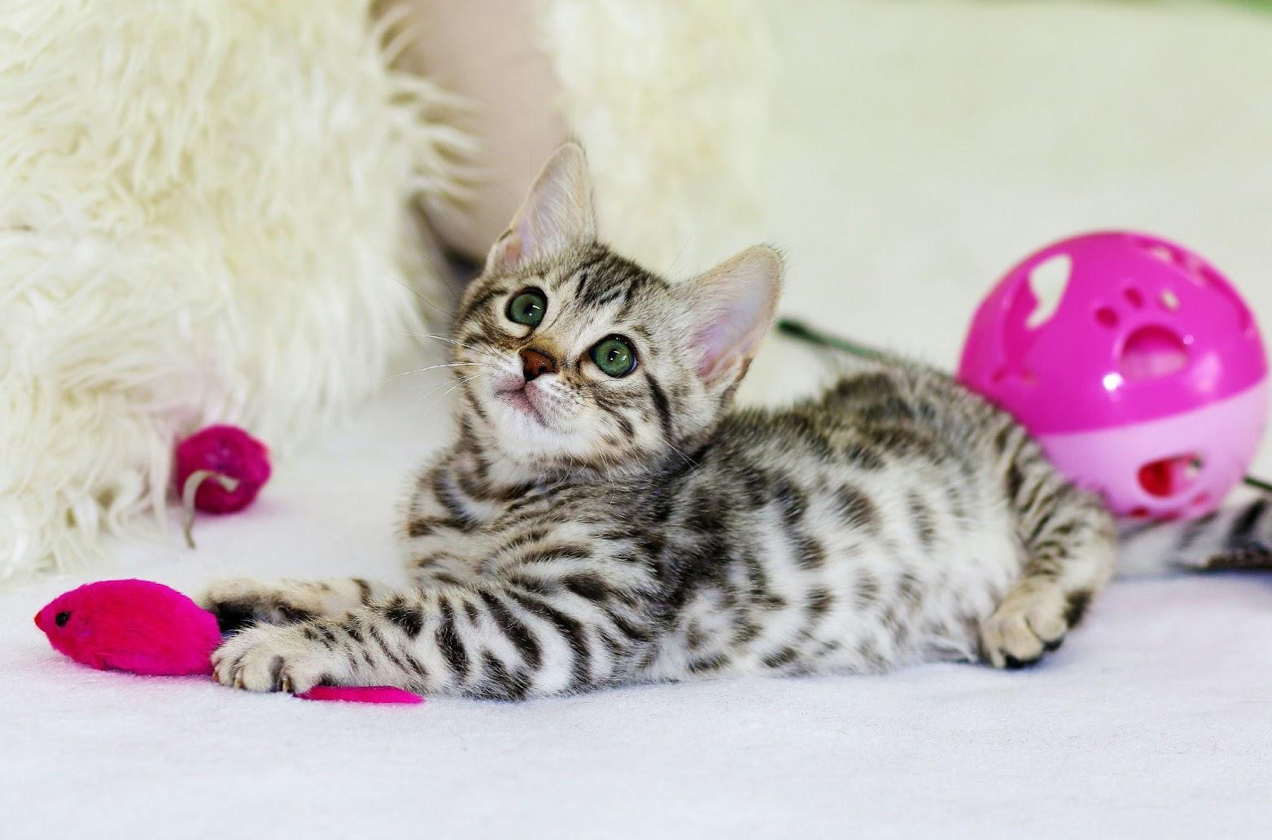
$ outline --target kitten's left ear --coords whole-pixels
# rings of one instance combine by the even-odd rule
[[[526,263],[548,259],[575,245],[588,244],[595,241],[595,224],[591,180],[585,153],[577,143],[566,142],[549,157],[508,229],[493,246],[488,256],[487,269],[509,269]]]
[[[681,287],[680,293],[687,303],[691,327],[691,347],[698,355],[698,373],[709,386],[730,385],[742,377],[773,321],[782,284],[783,266],[780,255],[770,247],[756,246],[742,252]]]

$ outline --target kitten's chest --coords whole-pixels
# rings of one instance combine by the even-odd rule
[[[616,535],[616,529],[621,528],[621,520],[606,514],[606,504],[613,501],[604,494],[572,488],[535,488],[516,500],[506,503],[470,536],[469,549],[479,562],[478,569],[481,574],[495,574],[508,567],[533,560],[537,554],[569,548],[580,554],[585,553],[599,541]]]

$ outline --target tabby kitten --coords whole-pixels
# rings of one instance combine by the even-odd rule
[[[597,243],[585,155],[571,144],[554,155],[463,301],[454,330],[454,361],[484,375],[461,379],[458,440],[418,477],[401,528],[412,585],[399,590],[360,579],[315,583],[232,580],[215,584],[203,599],[227,628],[257,622],[229,638],[214,656],[218,681],[244,689],[304,691],[316,684],[393,684],[426,693],[506,698],[568,694],[614,684],[747,674],[861,673],[938,659],[983,660],[999,668],[1026,666],[1057,647],[1110,576],[1117,546],[1113,523],[1098,499],[1064,481],[1012,419],[933,370],[884,360],[841,379],[825,394],[785,410],[730,410],[731,399],[774,315],[783,268],[771,248],[753,247],[690,282],[671,285]]]

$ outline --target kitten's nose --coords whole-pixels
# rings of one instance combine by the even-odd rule
[[[530,381],[542,375],[557,372],[556,361],[550,356],[538,350],[528,348],[521,351],[521,356],[523,363],[523,374],[526,381]]]

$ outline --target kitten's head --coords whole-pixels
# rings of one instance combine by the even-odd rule
[[[473,365],[457,369],[464,380],[466,425],[511,461],[537,468],[623,470],[649,464],[702,442],[720,420],[774,316],[783,272],[779,256],[769,247],[752,247],[696,278],[674,286],[610,251],[596,240],[591,184],[584,154],[576,144],[566,144],[549,159],[508,230],[493,247],[483,273],[465,293],[455,325],[454,361]]]

